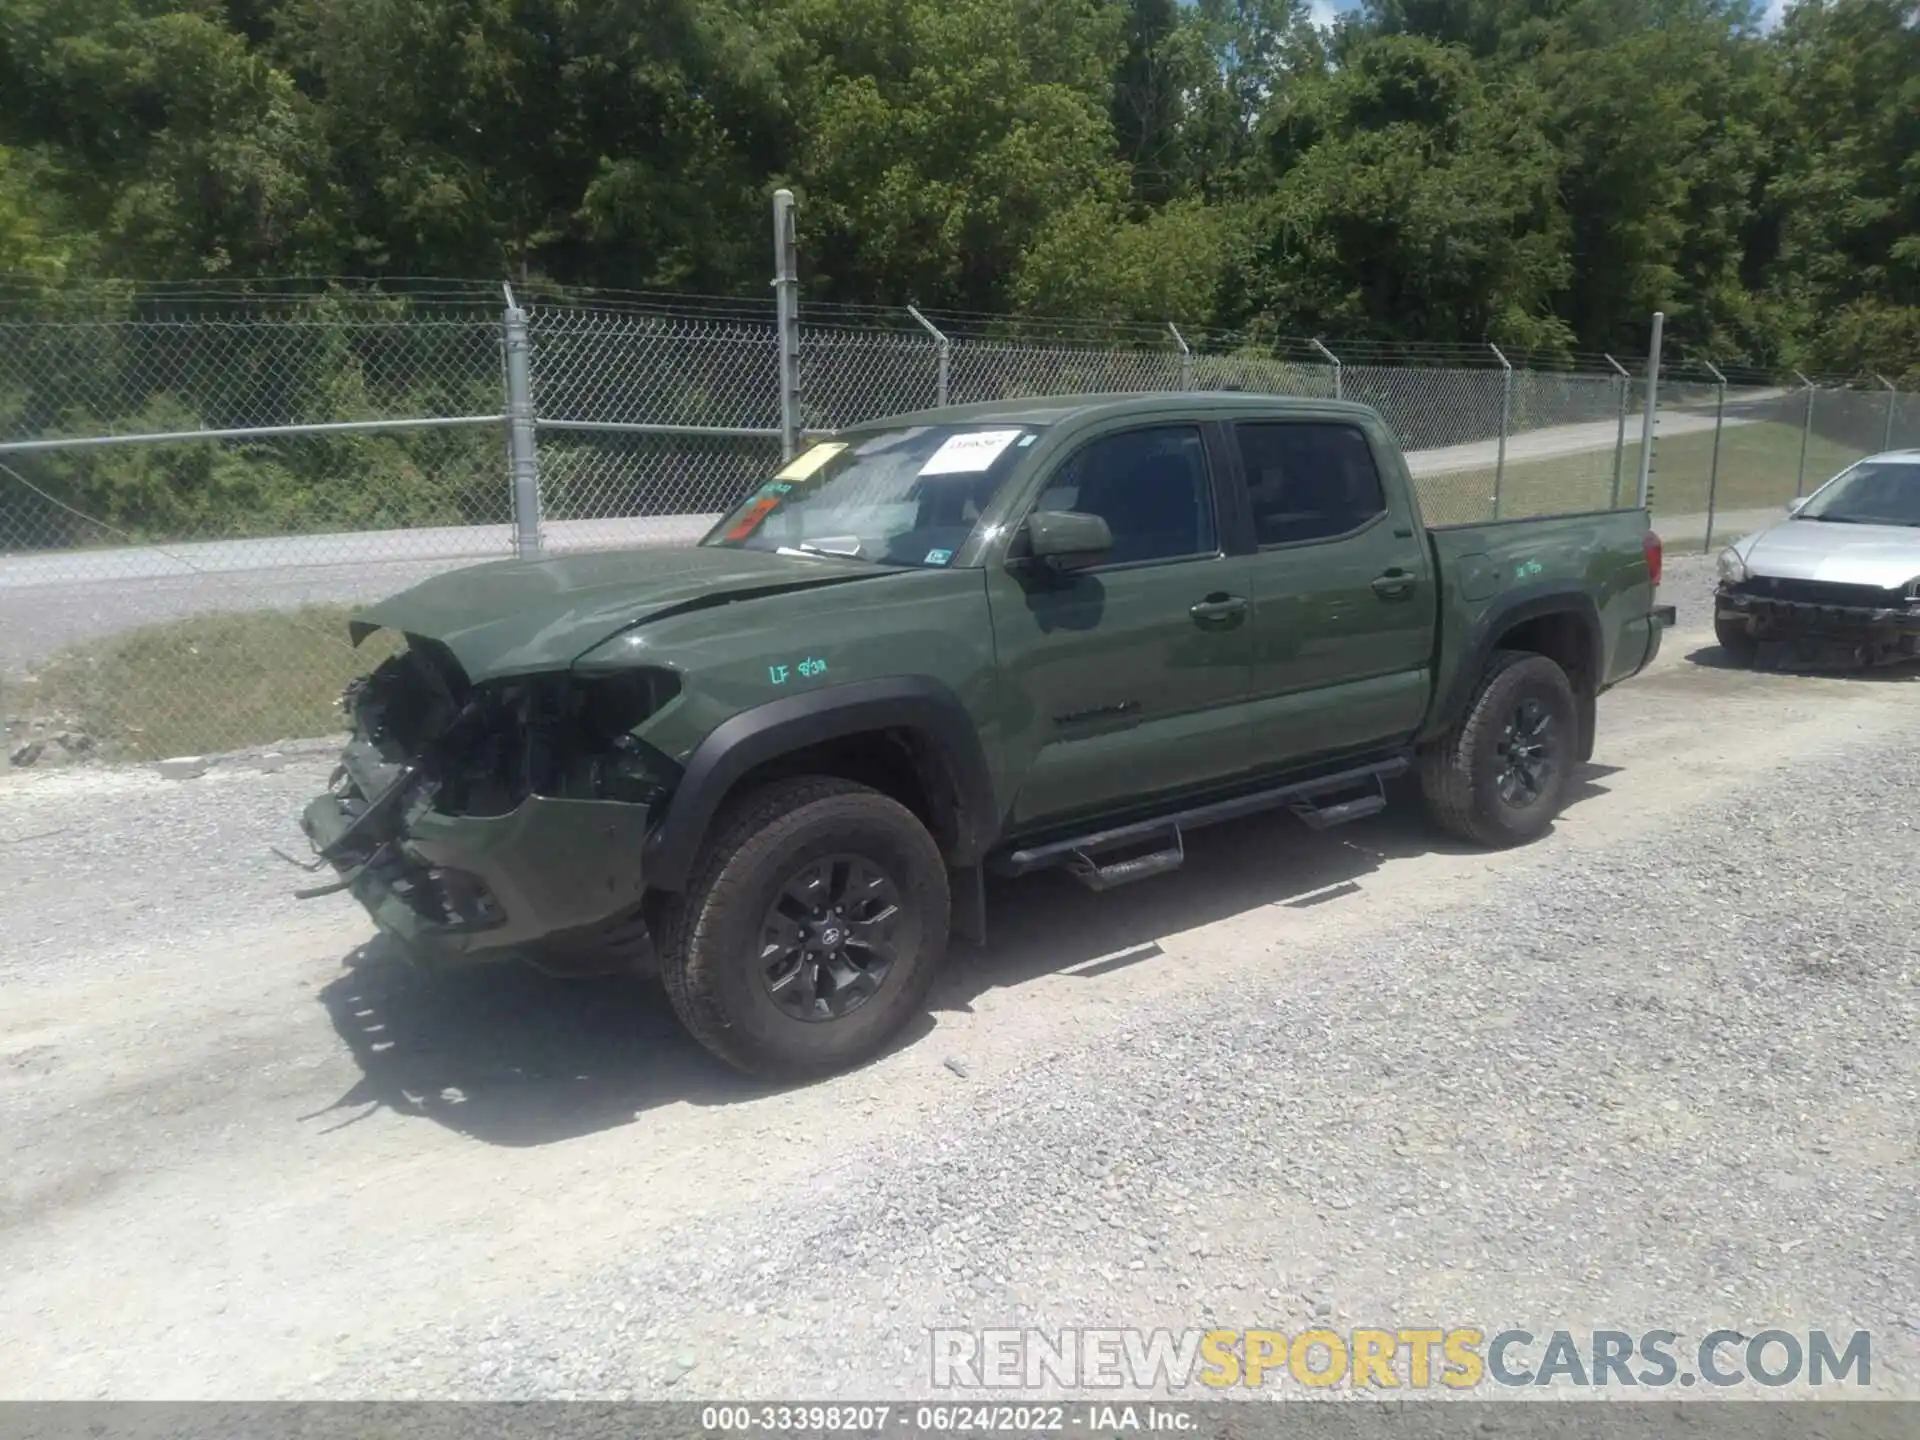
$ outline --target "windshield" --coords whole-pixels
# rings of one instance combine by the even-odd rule
[[[702,541],[702,545],[842,556],[901,566],[940,567],[952,562],[1021,453],[1038,438],[1039,430],[1027,426],[947,425],[856,432],[804,450],[721,521]]]
[[[1920,464],[1865,460],[1830,481],[1800,512],[1800,518],[1830,522],[1920,527]]]

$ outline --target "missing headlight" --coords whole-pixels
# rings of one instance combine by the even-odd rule
[[[665,670],[639,669],[600,676],[531,676],[477,689],[457,720],[435,744],[429,764],[439,785],[437,808],[451,814],[486,815],[506,813],[531,794],[566,799],[607,800],[650,806],[665,798],[679,778],[679,767],[667,756],[635,737],[630,731],[672,699],[679,689],[678,677]]]

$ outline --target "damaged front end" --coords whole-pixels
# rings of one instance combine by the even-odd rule
[[[1907,663],[1920,656],[1920,581],[1896,588],[1785,577],[1749,576],[1722,579],[1716,590],[1716,620],[1745,627],[1763,654],[1780,662],[1816,668],[1868,667]]]
[[[565,672],[523,675],[472,686],[444,644],[410,635],[407,648],[349,686],[342,702],[352,733],[326,790],[306,806],[300,823],[319,858],[338,872],[338,882],[302,894],[348,890],[380,927],[425,962],[486,958],[592,936],[611,925],[631,927],[645,889],[641,868],[641,842],[679,778],[679,766],[631,732],[678,694],[678,678],[669,670],[643,668],[587,677]]]

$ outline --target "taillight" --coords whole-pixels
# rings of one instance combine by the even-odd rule
[[[1663,558],[1663,544],[1657,533],[1650,530],[1644,536],[1643,547],[1650,575],[1650,583],[1656,587],[1660,584],[1662,576]]]

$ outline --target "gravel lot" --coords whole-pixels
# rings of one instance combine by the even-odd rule
[[[926,1024],[897,1052],[856,1075],[777,1094],[734,1080],[682,1039],[650,987],[489,972],[427,983],[393,965],[348,902],[287,900],[298,874],[268,857],[324,763],[170,783],[141,773],[56,772],[0,782],[0,1114],[8,1176],[0,1223],[0,1328],[9,1397],[592,1396],[927,1396],[927,1325],[1526,1327],[1872,1331],[1874,1394],[1920,1397],[1920,1039],[1919,845],[1920,727],[1906,678],[1806,678],[1720,670],[1705,629],[1709,561],[1680,560],[1663,589],[1684,619],[1657,668],[1604,700],[1597,766],[1553,836],[1504,856],[1440,846],[1407,808],[1323,837],[1270,818],[1195,836],[1185,872],[1103,897],[1039,876],[996,893],[989,949],[957,952]]]

